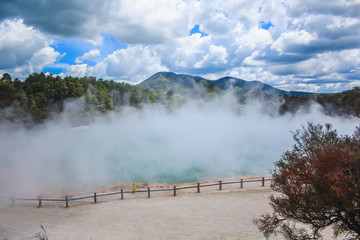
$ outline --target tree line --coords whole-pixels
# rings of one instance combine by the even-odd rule
[[[120,111],[125,105],[140,108],[143,104],[154,103],[160,103],[167,107],[179,107],[189,99],[203,100],[208,101],[219,99],[227,94],[212,82],[199,82],[199,86],[175,85],[167,89],[155,89],[156,85],[163,82],[155,81],[149,88],[141,84],[135,85],[100,79],[93,77],[74,77],[68,76],[64,78],[50,74],[38,73],[31,74],[22,81],[17,78],[13,79],[8,73],[4,73],[0,79],[0,120],[18,121],[30,124],[36,124],[41,123],[50,118],[55,118],[57,114],[62,113],[66,102],[76,99],[83,108],[76,111],[77,116],[92,116],[111,111]],[[309,109],[313,103],[318,103],[322,108],[323,113],[330,115],[355,116],[360,117],[360,87],[340,93],[328,94],[288,95],[279,95],[259,89],[245,90],[237,86],[232,89],[232,100],[234,104],[245,105],[250,99],[261,100],[268,105],[280,101],[278,114],[295,113],[301,109]]]
[[[158,94],[139,86],[100,79],[93,77],[74,77],[68,76],[64,78],[50,74],[46,75],[43,73],[34,73],[30,75],[23,81],[19,80],[18,78],[12,79],[8,73],[4,73],[0,81],[0,97],[1,119],[30,121],[35,123],[39,123],[63,111],[65,101],[72,99],[80,99],[84,106],[83,113],[89,113],[93,114],[106,112],[116,110],[126,105],[138,107],[143,103],[156,103],[158,100]]]

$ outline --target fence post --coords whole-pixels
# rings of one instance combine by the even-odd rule
[[[222,181],[219,181],[219,190],[222,190]]]
[[[148,198],[150,198],[150,187],[148,187]]]
[[[123,194],[123,189],[121,189],[121,200],[123,200],[124,199]]]
[[[40,195],[38,198],[39,200],[38,207],[39,209],[42,205],[42,200]]]
[[[264,187],[265,183],[265,177],[262,177],[262,187]]]
[[[68,196],[66,196],[65,199],[65,207],[68,208],[69,206],[68,200]]]
[[[174,193],[174,196],[176,196],[176,186],[174,186],[174,191],[173,189]]]
[[[97,196],[95,191],[94,194],[94,203],[97,203]]]
[[[200,193],[200,183],[197,183],[197,193]]]
[[[240,188],[243,188],[243,179],[241,179],[240,184]]]
[[[13,195],[11,198],[11,203],[12,207],[15,207],[15,198]]]

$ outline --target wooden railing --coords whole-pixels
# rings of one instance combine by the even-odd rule
[[[241,179],[237,181],[220,181],[212,183],[206,183],[202,184],[198,183],[196,185],[180,187],[174,186],[171,188],[160,188],[152,189],[149,187],[145,190],[125,191],[122,188],[120,191],[104,193],[100,193],[94,192],[93,194],[89,194],[84,196],[69,196],[53,198],[44,198],[40,196],[37,198],[18,198],[14,197],[8,198],[0,198],[3,199],[7,199],[11,200],[11,204],[14,208],[16,201],[38,201],[38,207],[41,207],[43,202],[65,202],[64,207],[69,207],[69,202],[74,201],[88,199],[93,199],[93,203],[97,203],[99,198],[102,197],[116,195],[120,195],[121,200],[123,200],[125,194],[143,193],[147,193],[147,197],[150,198],[151,196],[151,192],[160,192],[171,191],[173,192],[173,196],[177,196],[177,191],[188,189],[196,189],[199,194],[202,188],[214,186],[218,186],[218,190],[222,190],[224,185],[237,184],[239,185],[239,188],[243,188],[245,183],[256,182],[261,182],[261,186],[264,187],[265,185],[265,181],[269,181],[272,179],[263,177],[260,179]]]

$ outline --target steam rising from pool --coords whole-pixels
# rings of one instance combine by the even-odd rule
[[[210,178],[229,177],[240,175],[268,175],[273,163],[279,159],[282,153],[289,149],[293,143],[290,131],[294,131],[310,120],[316,123],[331,122],[340,134],[352,134],[359,119],[345,119],[327,117],[320,114],[315,105],[311,113],[303,113],[292,116],[288,115],[282,116],[263,114],[264,105],[252,103],[243,108],[240,114],[232,105],[215,101],[210,103],[189,103],[171,112],[158,106],[149,106],[139,110],[129,108],[123,110],[121,114],[111,114],[94,119],[88,126],[73,127],[66,112],[58,121],[50,122],[44,126],[28,129],[6,125],[0,126],[0,194],[39,194],[43,192],[80,191],[94,190],[112,184],[124,182],[157,182],[166,183],[189,182]]]

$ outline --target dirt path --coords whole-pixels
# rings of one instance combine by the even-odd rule
[[[171,193],[155,194],[149,199],[145,195],[131,196],[122,200],[115,198],[102,200],[96,204],[89,202],[73,203],[69,208],[65,208],[59,203],[46,205],[41,208],[37,208],[35,203],[0,209],[0,240],[31,239],[40,229],[40,224],[45,227],[50,240],[77,239],[92,239],[96,240],[105,239],[212,239],[265,239],[252,222],[255,217],[271,209],[268,204],[268,198],[272,192],[268,186],[260,187],[258,182],[253,185],[249,184],[243,189],[225,186],[221,192],[216,187],[196,193],[192,191],[179,191],[175,198]]]

